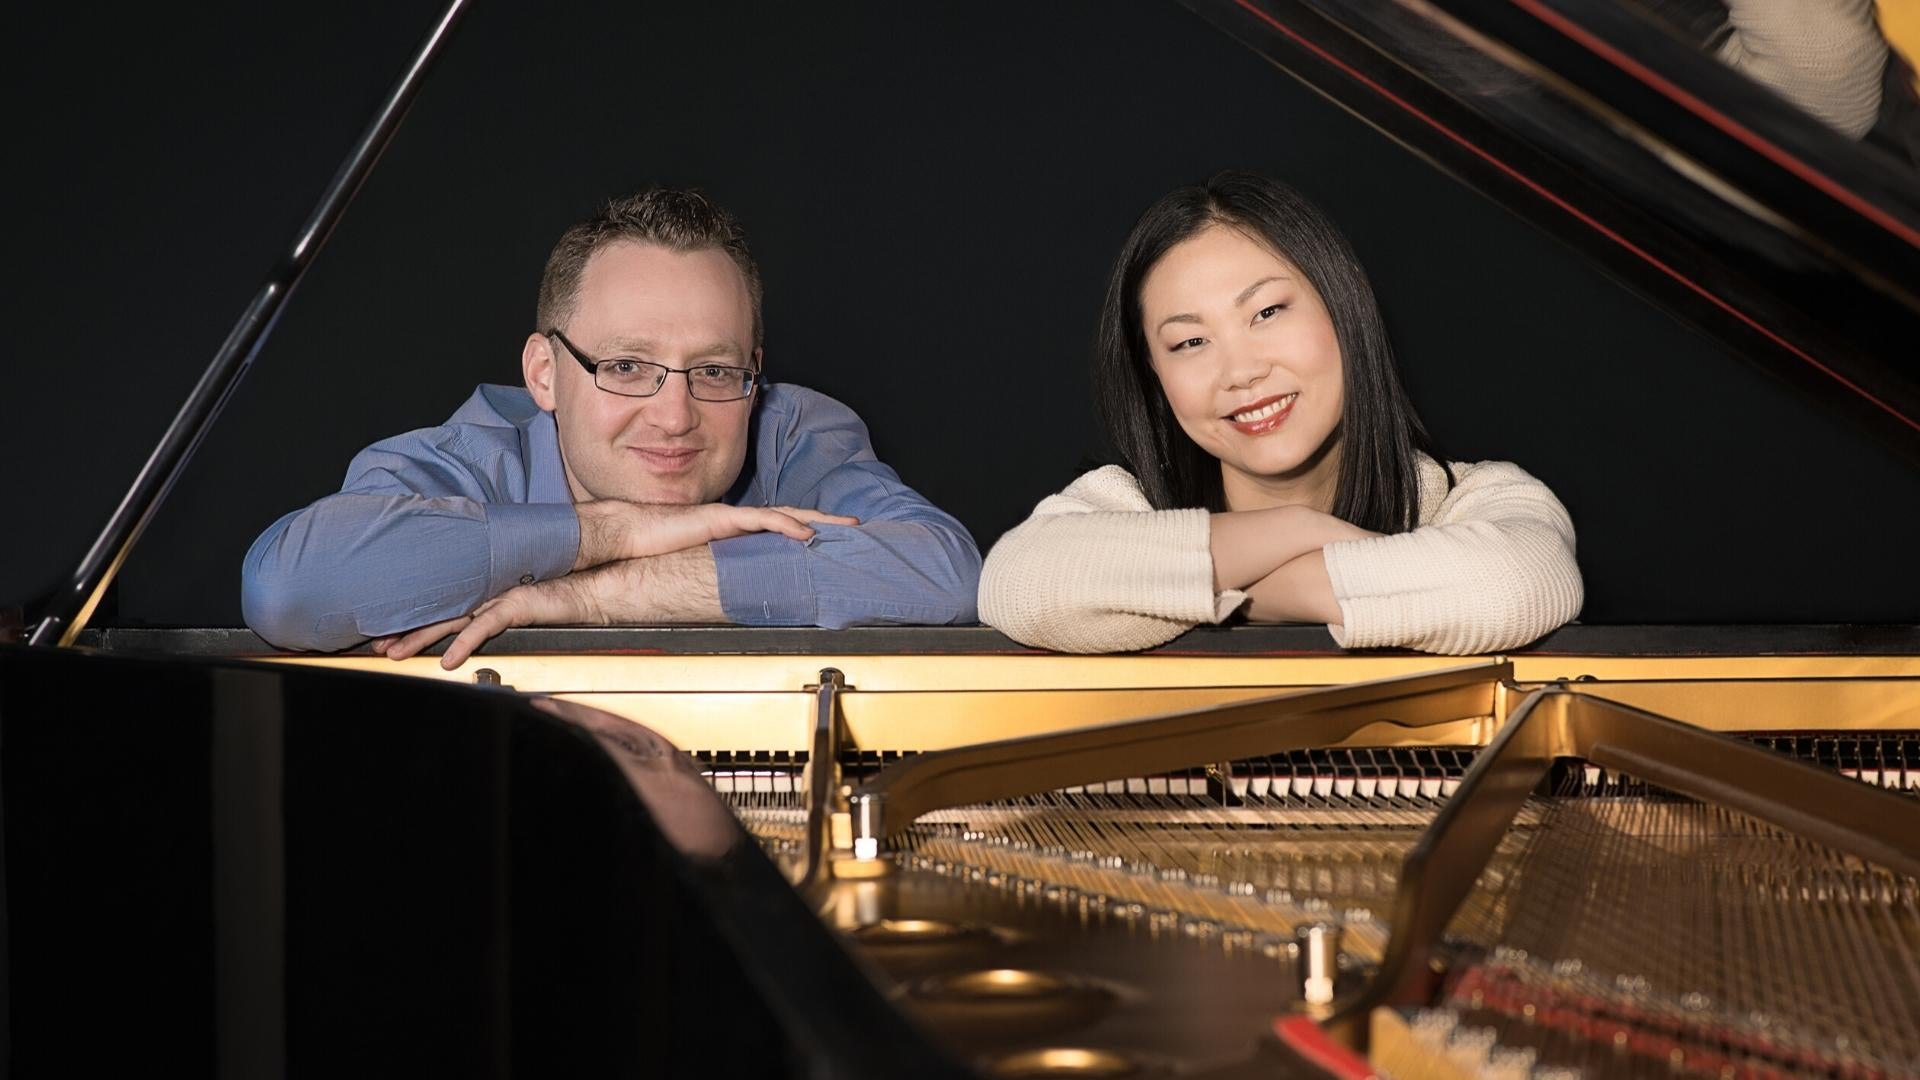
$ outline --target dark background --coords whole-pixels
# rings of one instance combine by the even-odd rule
[[[841,397],[868,421],[881,456],[988,545],[1099,446],[1088,393],[1087,350],[1107,267],[1135,216],[1158,194],[1227,166],[1265,169],[1301,187],[1349,231],[1380,292],[1414,401],[1451,457],[1513,459],[1553,486],[1575,516],[1590,622],[1913,621],[1920,616],[1920,472],[1715,344],[1693,334],[1559,246],[1341,112],[1172,2],[1141,3],[554,5],[483,3],[467,18],[386,158],[296,295],[251,373],[121,576],[116,621],[168,625],[236,625],[240,556],[275,516],[335,489],[353,452],[381,436],[442,421],[480,381],[515,382],[544,254],[561,230],[603,198],[654,182],[703,185],[745,220],[764,271],[770,373]],[[437,4],[397,0],[271,11],[234,5],[132,9],[111,19],[74,6],[17,17],[11,52],[9,288],[1,292],[13,348],[0,401],[0,447],[9,463],[0,546],[0,604],[50,588],[84,549],[439,11]]]

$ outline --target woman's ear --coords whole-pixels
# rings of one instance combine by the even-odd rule
[[[544,411],[553,412],[557,408],[554,386],[556,360],[553,343],[542,333],[532,333],[523,344],[522,360],[523,376],[526,387],[537,405]]]

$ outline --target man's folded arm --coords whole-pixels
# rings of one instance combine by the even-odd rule
[[[242,608],[247,624],[269,642],[281,648],[330,650],[348,647],[370,637],[396,633],[469,612],[482,601],[524,581],[544,580],[568,572],[573,560],[578,524],[571,504],[487,504],[461,497],[391,496],[340,493],[280,519],[255,542],[243,563]]]
[[[864,460],[847,461],[828,472],[810,500],[790,499],[833,513],[858,517],[859,526],[818,524],[814,540],[803,544],[775,534],[754,534],[711,543],[722,607],[729,621],[743,625],[845,627],[859,625],[908,624],[938,625],[974,622],[981,557],[972,537],[957,520],[929,503],[868,453]]]
[[[487,478],[415,441],[400,454],[388,441],[357,457],[342,491],[275,521],[255,542],[242,565],[242,611],[248,625],[269,642],[281,648],[332,650],[465,614],[481,602],[525,581],[543,580],[569,572],[579,546],[579,520],[571,504],[532,504],[492,501]]]

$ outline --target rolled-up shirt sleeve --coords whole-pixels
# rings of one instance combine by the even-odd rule
[[[342,491],[280,518],[256,540],[242,563],[242,610],[248,624],[264,639],[281,648],[331,650],[458,616],[517,584],[567,574],[578,551],[578,518],[571,504],[530,504],[494,501],[490,477],[434,445],[424,433],[410,433],[375,445],[354,459]]]
[[[711,543],[722,609],[729,620],[742,625],[847,627],[857,625],[970,623],[974,621],[981,558],[972,536],[956,519],[932,505],[875,457],[864,425],[850,409],[827,396],[809,393],[761,437],[776,439],[778,477],[767,497],[768,504],[802,507],[859,518],[858,526],[818,525],[813,540],[803,543],[772,533],[753,534]]]

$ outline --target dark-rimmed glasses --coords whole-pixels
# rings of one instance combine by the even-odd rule
[[[649,397],[658,393],[670,374],[677,373],[687,377],[690,394],[694,399],[709,402],[727,402],[750,397],[759,381],[759,373],[749,368],[719,364],[702,364],[682,369],[643,360],[623,357],[607,360],[595,360],[578,348],[556,328],[550,328],[544,334],[561,343],[593,378],[596,386],[604,391],[627,397]]]

